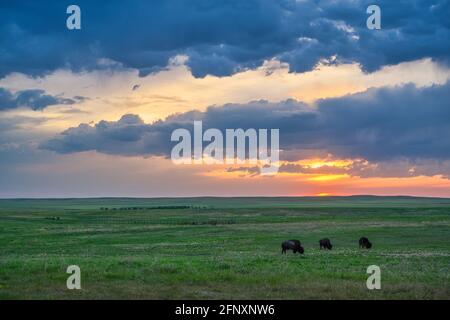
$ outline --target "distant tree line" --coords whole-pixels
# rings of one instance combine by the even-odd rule
[[[205,206],[182,205],[174,205],[172,206],[163,206],[143,207],[122,207],[118,208],[114,207],[110,208],[106,207],[100,207],[100,210],[106,211],[109,210],[122,210],[120,211],[127,210],[154,210],[175,209],[207,209],[207,207]]]

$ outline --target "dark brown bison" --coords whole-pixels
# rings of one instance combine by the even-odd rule
[[[298,240],[287,240],[289,241],[284,241],[281,246],[282,248],[282,254],[286,254],[286,250],[293,250],[293,253],[298,253],[302,254],[304,253],[304,249],[301,245],[300,241]]]
[[[372,247],[372,243],[368,240],[369,239],[365,237],[361,237],[359,240],[359,247],[362,248],[370,249]]]
[[[329,239],[328,238],[324,238],[324,239],[319,240],[320,249],[326,249],[330,250],[332,249],[332,245]]]

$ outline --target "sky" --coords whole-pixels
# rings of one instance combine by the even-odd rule
[[[92,197],[115,196],[137,197],[186,196],[316,196],[369,194],[450,197],[450,0],[373,1],[357,0],[314,1],[302,0],[235,0],[107,1],[18,1],[0,2],[0,198],[33,197]],[[220,164],[175,164],[171,159],[171,133],[179,127],[192,131],[193,122],[200,119],[205,129],[279,129],[279,151],[278,174],[268,176],[261,173],[261,168],[250,163]],[[81,11],[81,30],[69,30],[66,26],[67,6],[77,4]],[[377,4],[381,10],[381,30],[367,29],[367,6]]]

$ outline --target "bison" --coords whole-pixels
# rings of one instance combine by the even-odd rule
[[[372,243],[368,240],[369,239],[365,237],[361,237],[359,240],[359,247],[362,248],[370,249],[372,247]]]
[[[286,254],[286,250],[293,250],[293,253],[298,253],[302,254],[304,253],[304,249],[301,245],[300,241],[298,240],[289,240],[282,242],[282,246],[281,244],[282,250],[282,254]]]
[[[319,240],[320,249],[324,248],[325,249],[331,250],[332,249],[332,245],[329,239],[328,238],[324,238],[324,239]]]

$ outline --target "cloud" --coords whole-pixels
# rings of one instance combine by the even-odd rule
[[[6,89],[0,87],[0,111],[1,111],[23,107],[32,109],[33,110],[41,110],[49,106],[62,104],[65,105],[71,105],[84,100],[84,97],[76,97],[72,99],[63,98],[46,94],[44,90],[36,89],[23,90],[13,93]]]
[[[348,164],[340,166],[326,165],[315,167],[294,163],[287,162],[282,164],[279,169],[279,173],[295,173],[321,175],[344,175],[355,176],[363,178],[384,177],[393,177],[402,178],[422,176],[435,176],[442,175],[449,180],[450,166],[450,160],[438,161],[430,159],[422,160],[413,160],[403,159],[375,162],[371,162],[361,159],[348,160]],[[233,171],[252,172],[257,168],[243,168],[239,169],[233,169]]]
[[[335,64],[345,62],[358,62],[367,71],[374,71],[383,66],[429,57],[437,61],[448,63],[450,54],[450,26],[448,20],[450,5],[447,0],[420,1],[402,1],[380,0],[376,2],[382,8],[382,29],[374,31],[366,29],[366,8],[373,1],[363,0],[313,1],[275,0],[190,1],[178,0],[168,2],[160,1],[130,0],[126,2],[118,0],[109,1],[107,6],[94,1],[80,0],[76,2],[81,8],[82,30],[70,31],[65,28],[67,2],[44,0],[37,3],[31,2],[16,4],[0,5],[0,78],[12,72],[20,72],[35,76],[47,74],[63,67],[76,71],[111,68],[137,68],[141,76],[167,68],[171,58],[182,55],[188,57],[186,63],[195,77],[204,77],[208,75],[227,76],[243,70],[257,68],[266,60],[276,59],[288,63],[291,72],[301,72],[310,70],[320,61]]]
[[[10,117],[4,117],[0,118],[0,133],[2,133],[2,135],[6,135],[4,134],[9,131],[21,129],[24,126],[38,126],[48,121],[48,118],[42,117],[38,117],[16,116],[12,116]],[[0,144],[3,140],[5,139],[0,139]]]
[[[270,103],[266,101],[256,101],[245,104],[229,104],[222,106],[211,106],[205,111],[192,111],[174,115],[151,124],[146,124],[136,115],[125,115],[118,121],[101,121],[93,126],[85,124],[70,128],[43,144],[41,148],[52,150],[59,153],[69,153],[92,150],[107,154],[151,156],[158,155],[168,156],[173,145],[170,139],[171,132],[178,128],[192,129],[194,120],[203,120],[203,130],[210,128],[217,128],[223,131],[228,128],[280,129],[280,140],[281,156],[283,160],[293,161],[314,155],[329,154],[339,158],[363,159],[376,162],[384,162],[396,159],[406,159],[413,161],[420,159],[432,159],[436,161],[450,160],[450,122],[450,109],[447,104],[450,99],[450,81],[443,85],[436,85],[424,88],[418,88],[413,85],[375,89],[370,89],[365,92],[337,98],[320,100],[313,106],[292,99],[277,103]]]
[[[58,137],[48,141],[41,146],[41,148],[55,151],[59,153],[70,153],[94,150],[107,154],[116,154],[132,156],[137,155],[167,155],[170,151],[170,144],[166,142],[168,136],[170,142],[171,125],[160,125],[156,123],[152,125],[145,124],[139,116],[130,114],[126,114],[119,121],[101,121],[93,126],[86,124],[81,124],[77,127],[70,128],[65,131]]]

